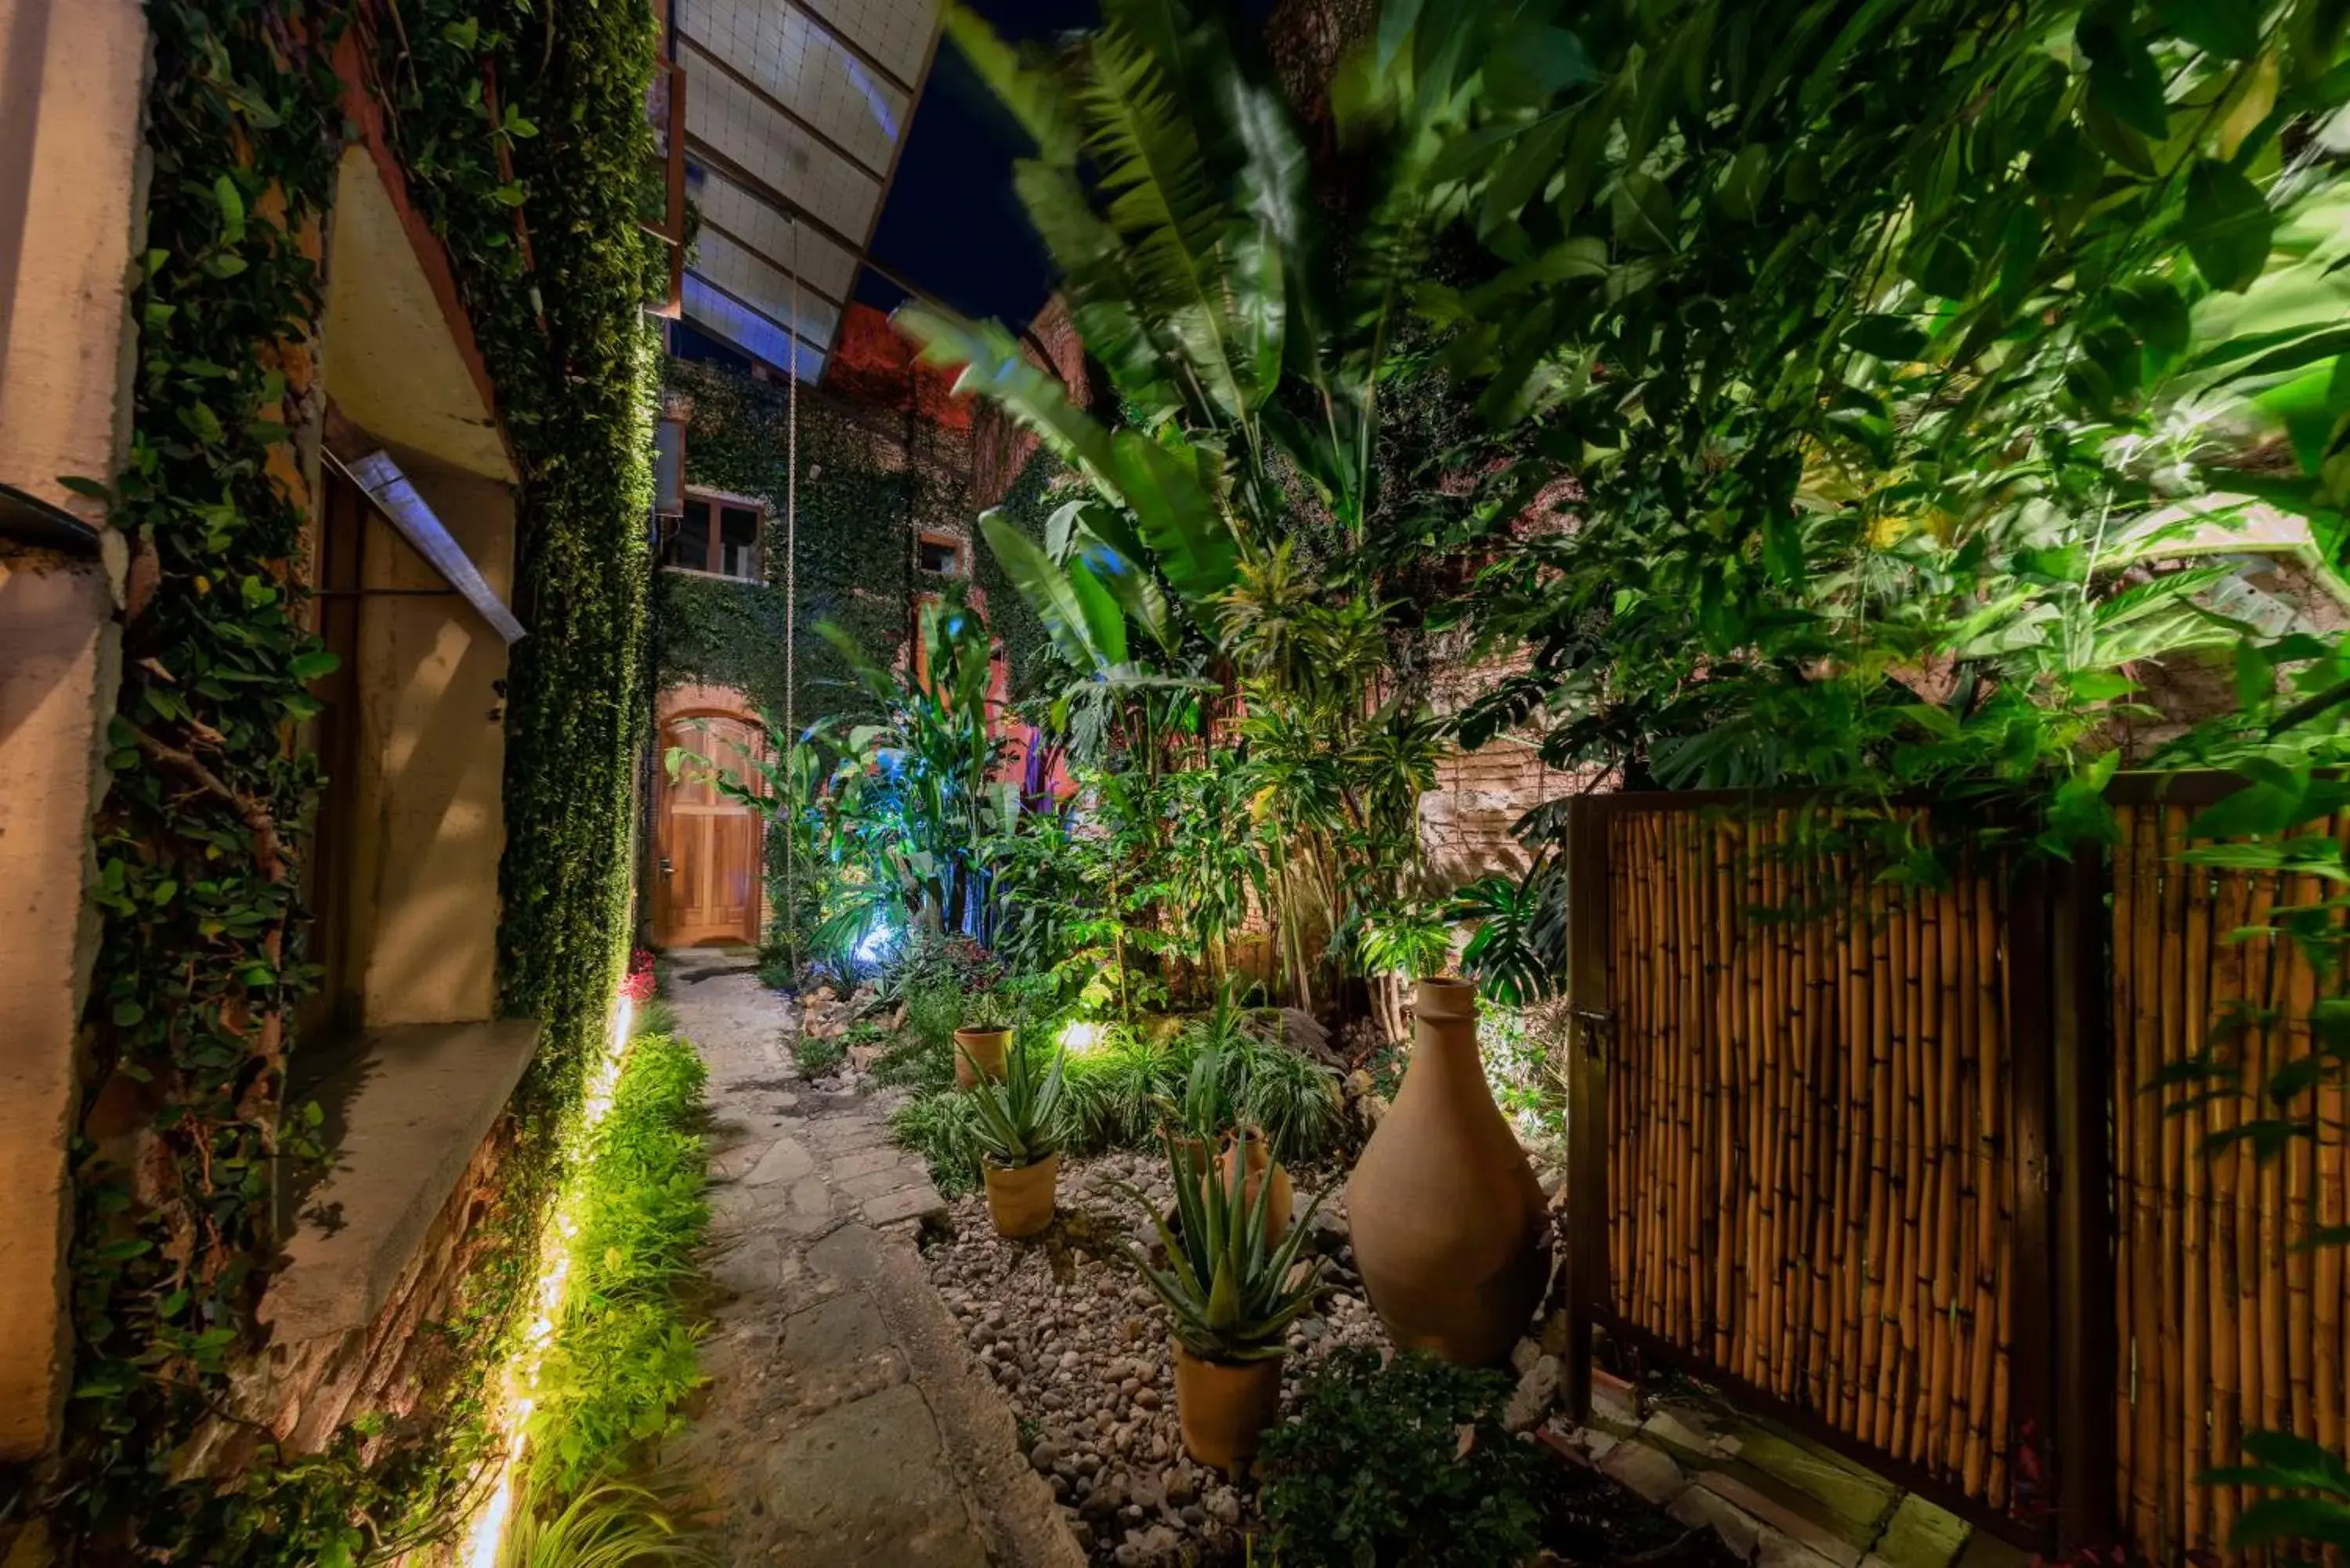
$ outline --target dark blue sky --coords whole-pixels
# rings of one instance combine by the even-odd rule
[[[869,249],[879,264],[968,315],[995,317],[1023,327],[1047,296],[1051,286],[1047,261],[1011,185],[1012,165],[1031,150],[1025,137],[951,41],[941,41]],[[1094,0],[981,0],[973,6],[1009,39],[1042,38],[1088,26],[1097,15]],[[904,300],[903,293],[868,269],[861,273],[856,297],[885,311]]]

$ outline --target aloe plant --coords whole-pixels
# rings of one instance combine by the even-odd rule
[[[1222,1180],[1201,1180],[1188,1168],[1175,1137],[1162,1137],[1173,1181],[1176,1211],[1173,1225],[1143,1194],[1130,1187],[1124,1189],[1149,1212],[1169,1262],[1161,1269],[1139,1253],[1138,1268],[1169,1312],[1171,1333],[1185,1350],[1201,1361],[1232,1364],[1266,1360],[1283,1355],[1286,1332],[1314,1303],[1321,1291],[1325,1261],[1316,1256],[1299,1272],[1298,1254],[1322,1196],[1317,1193],[1278,1246],[1266,1245],[1272,1179],[1260,1182],[1253,1199],[1247,1196],[1243,1161],[1229,1161]]]
[[[1055,1049],[1050,1067],[1039,1075],[1032,1049],[1025,1041],[1015,1041],[1007,1052],[1002,1081],[984,1079],[972,1090],[977,1116],[973,1134],[985,1155],[1002,1168],[1018,1168],[1035,1164],[1059,1151],[1059,1138],[1055,1127],[1056,1110],[1064,1090],[1066,1052]]]

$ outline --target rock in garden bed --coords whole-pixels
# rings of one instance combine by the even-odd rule
[[[993,1232],[983,1199],[967,1197],[952,1206],[951,1232],[929,1246],[931,1276],[979,1361],[1008,1397],[1032,1462],[1047,1480],[1096,1564],[1239,1564],[1244,1561],[1244,1534],[1262,1530],[1253,1480],[1230,1478],[1191,1461],[1180,1447],[1164,1314],[1127,1259],[1128,1248],[1147,1221],[1114,1182],[1132,1183],[1163,1208],[1172,1199],[1163,1162],[1155,1157],[1116,1154],[1063,1161],[1057,1221],[1035,1242],[1006,1242]],[[1679,1528],[1595,1473],[1571,1471],[1562,1460],[1556,1490],[1558,1532],[1544,1535],[1581,1563],[1651,1552],[1680,1535]],[[1333,1291],[1319,1314],[1296,1324],[1284,1366],[1284,1402],[1293,1400],[1300,1379],[1341,1345],[1385,1346],[1385,1335],[1363,1294],[1347,1247],[1341,1194],[1334,1194],[1315,1218],[1314,1247],[1330,1258]],[[1297,1199],[1301,1213],[1320,1180],[1301,1173]]]

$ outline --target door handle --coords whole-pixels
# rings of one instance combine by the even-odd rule
[[[660,874],[667,876],[674,875],[674,868],[671,859],[665,856],[660,858],[659,865]]]

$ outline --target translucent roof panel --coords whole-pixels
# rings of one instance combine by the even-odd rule
[[[698,239],[695,275],[779,323],[795,327],[805,340],[821,348],[832,340],[839,308],[803,283],[796,292],[797,310],[795,317],[793,287],[788,274],[744,247],[705,227]]]
[[[804,380],[814,381],[822,374],[825,354],[798,341],[784,328],[720,292],[691,272],[683,280],[682,313],[687,320],[767,364],[793,371]]]
[[[940,0],[676,0],[673,55],[687,77],[688,152],[704,223],[689,273],[685,313],[699,327],[724,337],[747,353],[809,377],[820,369],[837,334],[841,305],[850,297],[936,46]],[[788,272],[795,266],[804,286],[796,323],[805,343],[795,353],[787,343],[792,309]]]
[[[777,266],[795,270],[805,285],[835,301],[846,301],[854,285],[858,256],[807,224],[795,226],[785,214],[718,172],[710,171],[696,188],[702,210],[702,236],[720,235],[763,255]]]
[[[799,11],[776,4],[757,4],[748,0],[679,0],[679,32],[723,59],[871,173],[887,173],[897,140],[906,123],[910,96],[871,71],[831,34]]]

